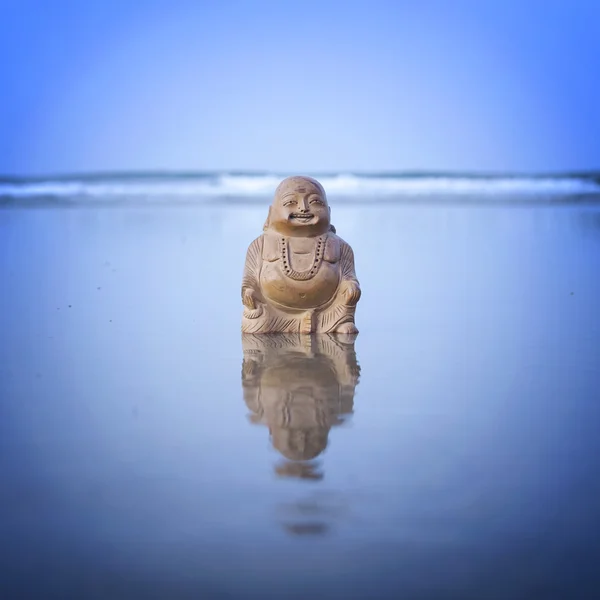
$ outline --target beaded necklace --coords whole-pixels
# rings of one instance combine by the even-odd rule
[[[320,268],[323,258],[327,235],[324,235],[317,238],[314,260],[311,266],[307,269],[303,271],[299,271],[294,269],[291,264],[291,260],[289,252],[289,242],[285,237],[281,237],[279,241],[280,250],[283,266],[283,270],[286,276],[297,281],[305,281],[313,278]]]

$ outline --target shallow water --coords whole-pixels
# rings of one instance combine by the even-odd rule
[[[374,598],[461,598],[593,598],[598,576],[600,517],[600,211],[594,206],[334,205],[332,209],[337,232],[353,246],[363,295],[357,310],[357,341],[335,338],[240,339],[240,279],[247,245],[259,234],[266,214],[266,205],[96,208],[0,210],[0,570],[2,598],[305,598]]]

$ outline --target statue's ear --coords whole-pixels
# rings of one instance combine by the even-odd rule
[[[263,232],[267,230],[268,229],[270,225],[271,207],[269,207],[268,215],[263,227]]]
[[[330,225],[329,231],[333,232],[331,233],[336,233],[336,231],[335,227],[331,224]],[[331,207],[329,205],[328,209],[330,219],[331,217]]]

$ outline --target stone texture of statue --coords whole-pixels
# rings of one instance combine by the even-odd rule
[[[242,333],[357,333],[354,320],[356,305],[362,293],[355,272],[353,251],[349,245],[337,235],[330,221],[330,211],[325,192],[320,183],[309,177],[294,176],[283,180],[277,188],[262,235],[252,242],[248,249],[242,283],[242,300],[244,307],[242,319]]]
[[[250,420],[255,424],[261,424],[268,427],[273,445],[287,460],[276,467],[278,476],[306,478],[320,478],[311,461],[321,454],[327,446],[329,432],[332,427],[341,423],[353,411],[354,395],[360,372],[354,349],[354,335],[325,334],[319,335],[283,334],[269,336],[245,334],[242,338],[244,356],[242,368],[242,383],[245,403],[251,411]]]

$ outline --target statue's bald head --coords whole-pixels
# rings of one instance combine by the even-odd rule
[[[286,193],[295,191],[308,193],[312,191],[320,195],[320,196],[327,206],[327,200],[325,191],[322,185],[317,180],[307,176],[291,176],[283,180],[276,189],[274,201],[277,201],[278,198],[283,197]]]
[[[330,229],[330,211],[325,191],[322,185],[316,180],[310,177],[302,176],[292,176],[283,180],[276,189],[273,201],[266,224],[265,229],[271,228],[284,235],[304,237],[312,237],[321,235]]]
[[[287,459],[293,461],[306,461],[314,459],[322,453],[327,448],[329,429],[326,427],[314,427],[303,429],[293,429],[282,427],[273,427],[271,430],[271,440],[274,447]]]

